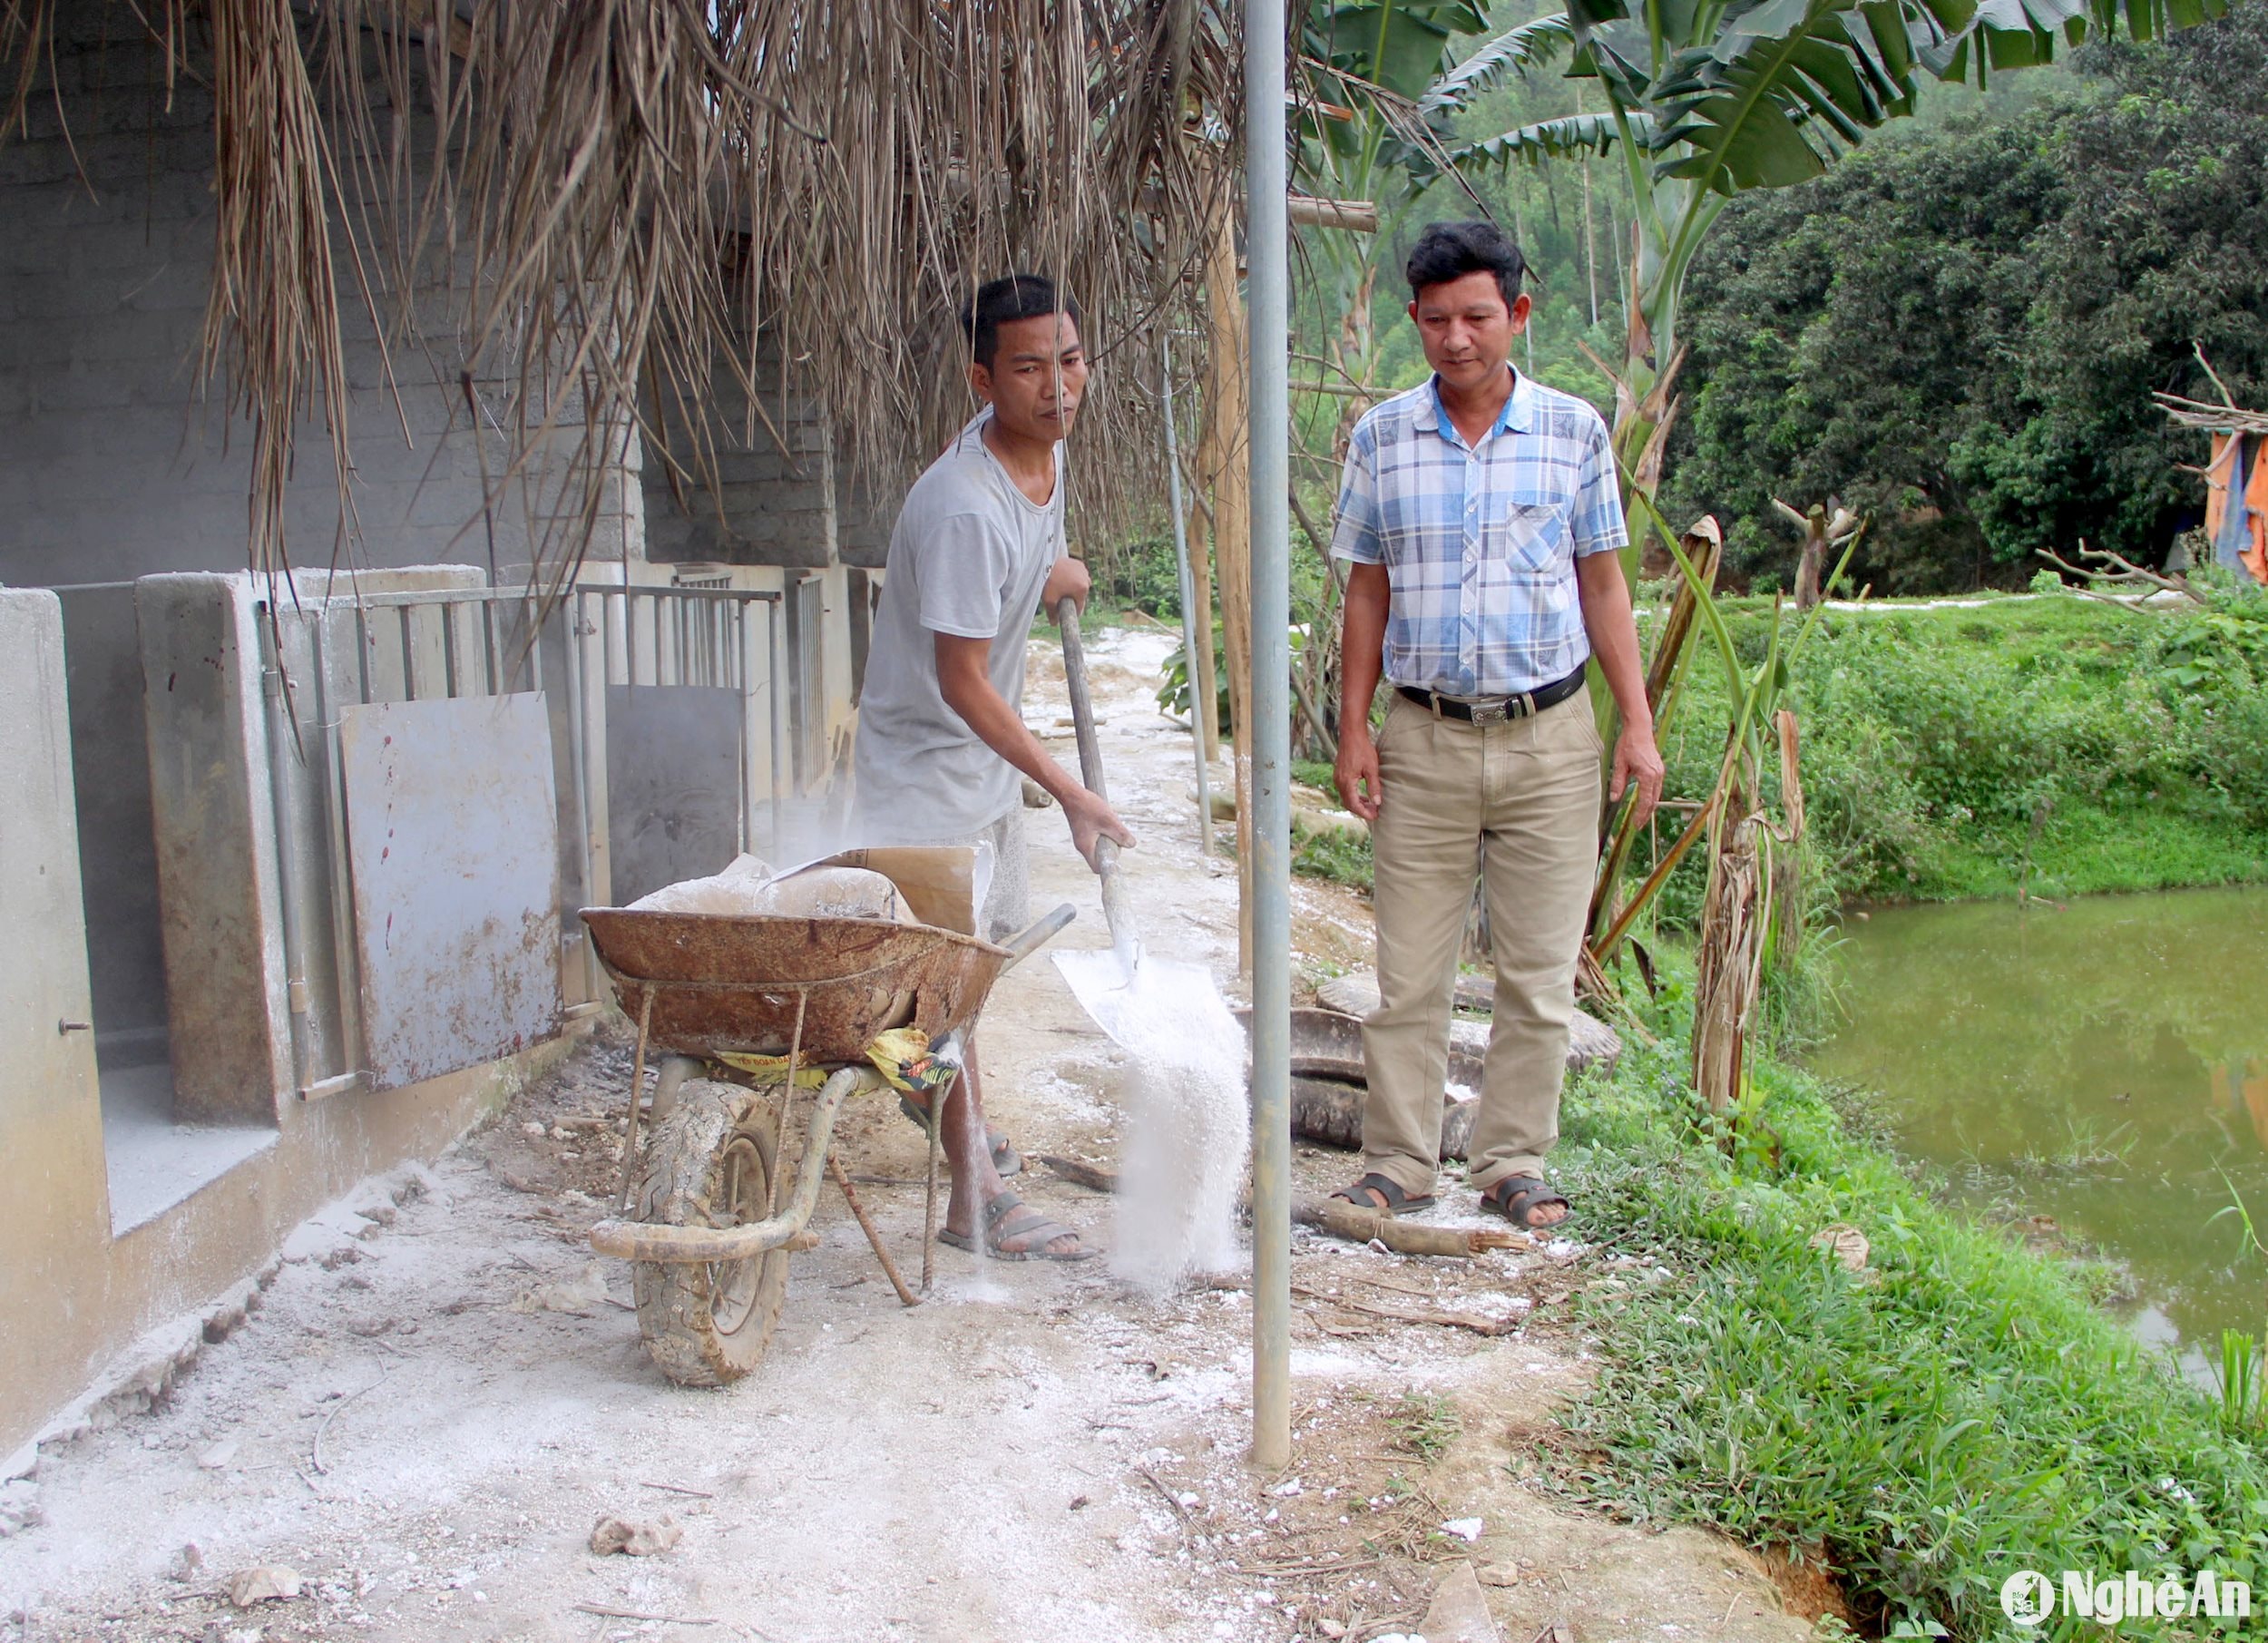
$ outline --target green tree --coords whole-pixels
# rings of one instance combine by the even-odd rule
[[[2156,45],[2090,48],[2076,91],[1999,122],[1964,122],[1888,142],[1801,188],[1738,201],[1696,266],[1688,297],[1689,415],[1675,443],[1665,501],[1675,516],[1707,510],[1733,522],[1727,549],[1735,569],[1784,581],[1794,545],[1768,519],[1771,493],[1806,502],[1833,494],[1876,516],[1858,572],[1885,592],[1930,592],[2025,581],[2036,549],[2090,543],[2153,559],[2199,513],[2201,440],[2165,423],[2148,396],[2153,388],[2212,396],[2191,344],[2199,342],[2240,396],[2268,391],[2268,7],[2242,6],[2224,20]]]

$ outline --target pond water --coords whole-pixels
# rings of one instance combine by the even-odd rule
[[[2268,1259],[2245,1253],[2239,1218],[2214,1214],[2240,1198],[2268,1241],[2268,890],[2253,888],[2085,898],[2064,906],[1981,904],[1879,910],[1843,926],[1843,1028],[1810,1059],[1818,1073],[1881,1092],[1883,1115],[1900,1149],[1942,1169],[1958,1198],[1977,1208],[2048,1216],[2067,1236],[2125,1261],[2140,1286],[2132,1324],[2146,1338],[2175,1346],[2196,1374],[2225,1327],[2268,1329]]]

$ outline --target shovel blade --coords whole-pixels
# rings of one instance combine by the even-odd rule
[[[1099,1026],[1123,1048],[1158,1053],[1160,1030],[1170,1031],[1177,1019],[1190,1036],[1188,1042],[1226,1042],[1241,1050],[1242,1035],[1220,996],[1210,972],[1199,964],[1149,957],[1137,945],[1132,963],[1126,963],[1117,949],[1060,951],[1051,956],[1080,1003]]]

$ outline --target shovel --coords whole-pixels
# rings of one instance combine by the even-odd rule
[[[1079,611],[1068,596],[1060,601],[1055,611],[1064,653],[1067,688],[1072,710],[1082,783],[1099,797],[1108,798],[1106,784],[1084,663]],[[1118,866],[1119,846],[1107,836],[1096,839],[1093,864],[1099,876],[1102,904],[1115,954],[1129,977],[1139,959],[1139,943]]]
[[[1054,954],[1055,962],[1080,1002],[1102,1029],[1123,1047],[1134,1049],[1146,1026],[1154,1036],[1157,1023],[1135,1017],[1149,1013],[1131,997],[1137,970],[1144,971],[1142,993],[1152,1003],[1168,995],[1184,1005],[1207,1009],[1207,1024],[1237,1032],[1207,969],[1202,966],[1144,957],[1119,867],[1119,847],[1109,838],[1099,838],[1093,853],[1105,916],[1113,941],[1111,951],[1062,951]],[[1107,797],[1104,773],[1085,667],[1077,607],[1068,597],[1059,602],[1055,612],[1064,652],[1067,687],[1072,710],[1083,784],[1099,797]]]
[[[1110,951],[1059,952],[1054,960],[1076,998],[1099,1026],[1129,1054],[1119,1155],[1121,1187],[1114,1266],[1121,1276],[1148,1287],[1168,1289],[1191,1271],[1229,1268],[1237,1264],[1234,1207],[1250,1147],[1244,1074],[1245,1042],[1206,966],[1145,957],[1137,936],[1113,843],[1102,838],[1094,850],[1102,902],[1115,946]],[[1075,608],[1068,599],[1056,608],[1084,784],[1105,797],[1101,763]]]

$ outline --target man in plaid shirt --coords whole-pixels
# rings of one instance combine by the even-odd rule
[[[1467,1166],[1485,1205],[1525,1228],[1553,1227],[1569,1212],[1543,1173],[1556,1135],[1579,957],[1598,852],[1600,738],[1584,677],[1594,657],[1622,715],[1608,797],[1634,784],[1640,819],[1656,806],[1662,783],[1628,590],[1615,550],[1628,543],[1608,431],[1589,404],[1517,375],[1508,357],[1530,313],[1520,249],[1492,223],[1430,224],[1405,269],[1432,380],[1370,409],[1351,439],[1332,553],[1351,566],[1343,617],[1341,738],[1335,780],[1344,804],[1373,826],[1380,1005],[1365,1020],[1364,1176],[1336,1196],[1393,1213],[1433,1203],[1455,974],[1477,868],[1484,885],[1495,971],[1494,1022]],[[1375,738],[1369,719],[1381,674],[1393,688]]]

